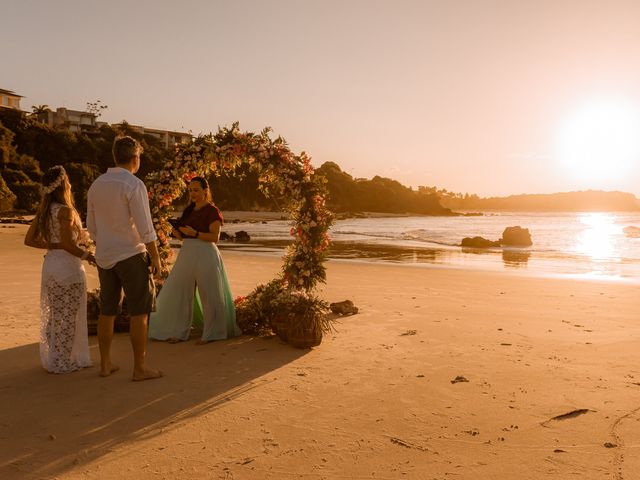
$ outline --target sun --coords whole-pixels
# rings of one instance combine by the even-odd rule
[[[640,160],[640,109],[630,102],[618,99],[599,99],[587,102],[568,115],[558,130],[556,158],[561,166],[565,168],[569,177],[583,187],[592,188],[613,188],[627,176]]]

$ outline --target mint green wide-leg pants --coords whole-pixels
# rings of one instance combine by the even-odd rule
[[[158,340],[166,340],[172,338],[188,340],[193,320],[197,324],[202,323],[202,341],[209,341],[229,338],[242,334],[236,323],[235,308],[223,262],[216,244],[194,239],[185,239],[176,261],[157,298],[156,311],[151,314],[149,326],[149,337]]]

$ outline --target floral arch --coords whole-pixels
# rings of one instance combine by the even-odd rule
[[[276,196],[285,199],[284,210],[290,214],[292,222],[291,234],[295,241],[286,249],[280,274],[266,285],[260,285],[246,297],[236,300],[239,324],[246,333],[258,333],[274,325],[282,313],[308,313],[309,308],[317,313],[326,306],[313,295],[317,283],[325,280],[325,262],[329,245],[328,230],[332,222],[332,215],[325,206],[326,183],[324,178],[315,174],[309,158],[304,152],[297,155],[292,152],[283,138],[271,139],[269,127],[258,134],[240,131],[238,122],[230,127],[220,128],[217,133],[199,136],[190,144],[177,146],[175,159],[167,163],[164,169],[150,174],[148,180],[151,211],[158,238],[164,276],[168,274],[168,261],[172,254],[169,243],[171,226],[168,221],[173,211],[173,202],[185,191],[187,182],[195,176],[207,176],[223,173],[233,174],[240,165],[246,164],[259,175],[259,189],[268,197]],[[326,322],[316,326],[326,332]]]

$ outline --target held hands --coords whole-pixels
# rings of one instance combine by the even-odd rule
[[[86,260],[89,264],[93,266],[97,266],[96,260],[94,255],[91,251],[87,250],[85,250],[80,257],[80,260]]]
[[[87,258],[86,259],[88,263],[92,266],[97,267],[96,259],[95,258],[93,254],[89,254]]]

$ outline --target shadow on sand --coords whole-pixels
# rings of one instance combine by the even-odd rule
[[[307,351],[292,348],[271,337],[242,337],[197,347],[191,342],[172,345],[154,342],[149,343],[150,365],[164,370],[165,378],[143,382],[131,382],[131,353],[128,334],[114,337],[113,356],[115,362],[120,362],[121,370],[108,378],[99,378],[97,366],[67,375],[47,374],[38,363],[38,344],[32,344],[0,351],[0,477],[4,480],[16,478],[51,478],[95,460],[123,443],[151,436],[221,406],[250,391],[274,381],[268,373],[303,356]],[[94,361],[99,357],[93,337],[91,349]]]

